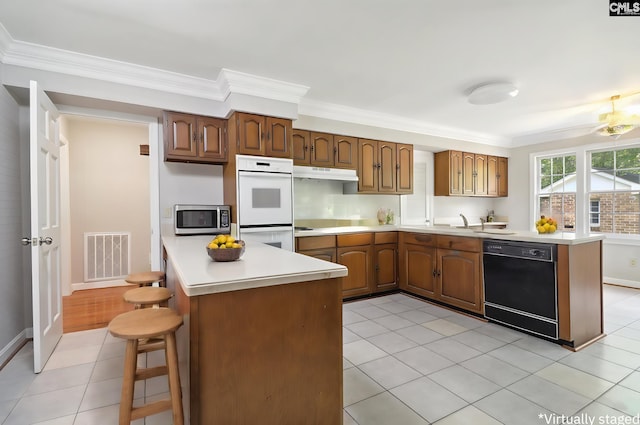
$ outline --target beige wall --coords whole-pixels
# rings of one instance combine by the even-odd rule
[[[148,270],[150,265],[149,157],[139,155],[139,145],[148,143],[148,128],[145,124],[72,116],[68,116],[65,131],[69,144],[69,179],[71,250],[71,283],[83,283],[83,257],[84,232],[131,232],[131,272]]]

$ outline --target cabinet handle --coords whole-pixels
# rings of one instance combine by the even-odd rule
[[[308,151],[309,150],[309,146],[308,145],[304,145],[304,146],[303,150],[306,151]]]
[[[313,143],[310,147],[311,152],[315,151],[314,150],[314,146]]]
[[[433,277],[435,278],[437,275],[437,273],[435,269],[434,269],[432,273]]]
[[[441,272],[439,269],[437,272],[437,276],[440,277],[441,276]]]

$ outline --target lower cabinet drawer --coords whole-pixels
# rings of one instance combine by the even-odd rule
[[[337,246],[340,247],[358,246],[371,244],[373,241],[373,233],[356,233],[354,234],[343,234],[337,235]]]

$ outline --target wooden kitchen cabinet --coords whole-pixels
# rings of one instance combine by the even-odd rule
[[[310,165],[321,167],[334,167],[334,138],[332,134],[313,132],[310,133]]]
[[[334,135],[334,165],[336,168],[357,169],[358,139],[353,137]]]
[[[373,239],[371,233],[360,233],[356,234],[337,235],[337,258],[336,262],[345,266],[348,268],[348,276],[342,278],[342,289],[344,298],[370,294],[373,280],[373,252],[372,243]]]
[[[291,120],[245,113],[239,112],[235,112],[230,120],[236,127],[236,142],[237,150],[238,154],[277,157],[290,158],[292,154],[292,125]]]
[[[323,260],[335,263],[337,259],[336,254],[336,237],[333,235],[326,235],[322,236],[316,236],[296,238],[296,252]]]
[[[292,157],[295,165],[301,165],[306,166],[310,165],[310,131],[304,130],[292,129]]]
[[[445,249],[438,248],[437,254],[438,299],[443,302],[470,311],[477,313],[483,313],[482,296],[482,287],[481,268],[480,263],[481,259],[481,255],[477,253]]]
[[[436,249],[433,244],[436,243],[430,235],[412,234],[402,234],[399,246],[399,262],[400,266],[399,277],[399,288],[418,295],[434,299],[436,298]]]
[[[165,161],[208,163],[223,163],[227,161],[227,121],[223,119],[193,115],[175,112],[164,112],[163,116]]]
[[[508,196],[507,181],[507,169],[507,158],[474,153],[455,151],[450,151],[437,152],[434,157],[434,195],[440,196]]]
[[[413,193],[413,145],[409,144],[397,144],[396,161],[397,159],[396,167],[397,175],[396,179],[397,189],[397,193],[408,194]]]
[[[358,139],[358,193],[412,193],[413,169],[413,145],[362,139]]]
[[[483,311],[482,298],[481,253],[481,239],[476,238],[408,233],[402,235],[399,246],[400,254],[400,288],[414,294],[422,296],[481,315]]]
[[[398,250],[397,239],[397,232],[379,232],[374,234],[373,261],[374,265],[373,288],[371,288],[373,292],[382,292],[398,288],[397,269]]]
[[[498,192],[497,196],[502,197],[508,197],[508,158],[504,157],[498,157],[497,178],[498,182],[497,184],[498,188]]]
[[[358,162],[357,173],[359,178],[358,185],[358,192],[377,192],[378,188],[378,146],[377,141],[362,139],[358,139]]]

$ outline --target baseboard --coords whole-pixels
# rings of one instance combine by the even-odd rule
[[[71,283],[71,290],[73,291],[91,289],[96,289],[112,287],[121,286],[132,286],[128,283],[122,279],[117,280],[99,281],[91,282]]]
[[[604,283],[609,284],[627,287],[635,288],[640,289],[640,282],[636,281],[622,279],[606,277],[606,275],[603,279]]]
[[[28,328],[19,333],[9,344],[8,344],[0,350],[0,369],[14,356],[30,337],[28,335]]]

